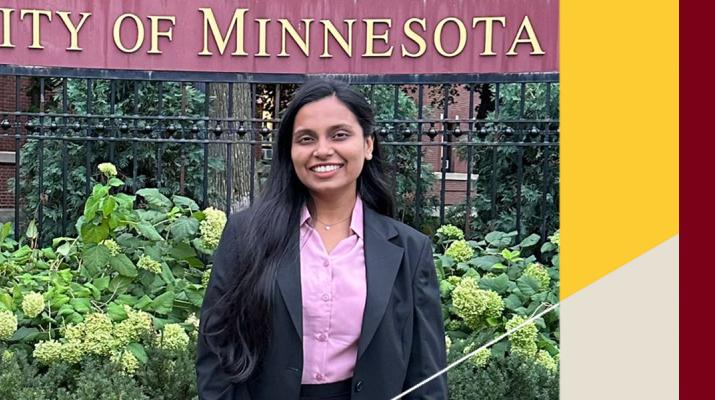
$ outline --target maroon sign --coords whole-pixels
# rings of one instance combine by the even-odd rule
[[[468,0],[322,0],[306,1],[246,0],[242,1],[212,0],[173,1],[162,0],[0,0],[0,64],[111,69],[272,73],[401,74],[439,73],[509,73],[558,71],[558,0],[506,0],[490,1]]]

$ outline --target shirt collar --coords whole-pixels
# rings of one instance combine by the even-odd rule
[[[364,216],[363,205],[362,201],[358,193],[356,199],[352,213],[350,227],[353,232],[359,236],[357,237],[363,238],[364,230],[364,221],[363,214]],[[307,224],[311,220],[311,216],[309,211],[306,205],[304,205],[301,212],[300,225],[302,227]]]

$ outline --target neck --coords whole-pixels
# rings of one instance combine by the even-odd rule
[[[344,191],[338,194],[330,195],[322,195],[312,194],[313,210],[317,219],[326,223],[333,223],[344,219],[350,216],[355,204],[357,194],[355,188],[352,190]]]

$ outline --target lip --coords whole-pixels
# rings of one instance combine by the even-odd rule
[[[318,177],[323,178],[328,178],[334,175],[344,167],[344,164],[340,163],[321,163],[310,166],[308,169],[311,173]],[[331,171],[323,172],[318,172],[312,169],[321,166],[337,166],[339,167]]]

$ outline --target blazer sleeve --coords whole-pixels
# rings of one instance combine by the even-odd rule
[[[414,318],[412,348],[403,390],[407,390],[446,367],[446,351],[445,336],[438,282],[432,252],[431,240],[426,237],[419,259],[413,282],[414,300]],[[404,399],[435,399],[447,399],[447,379],[446,374],[442,374],[405,396]]]
[[[197,339],[196,369],[198,394],[200,400],[249,400],[250,398],[245,384],[235,384],[229,380],[229,376],[221,367],[218,356],[209,348],[204,334],[200,328]],[[214,253],[213,267],[206,290],[200,313],[200,327],[206,326],[207,312],[229,288],[235,269],[238,256],[237,247],[238,241],[239,217],[240,213],[231,214],[225,227],[217,248]],[[219,327],[209,327],[209,332],[217,331]]]

